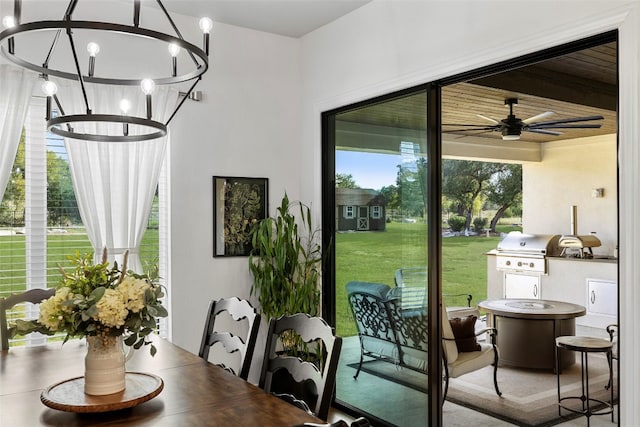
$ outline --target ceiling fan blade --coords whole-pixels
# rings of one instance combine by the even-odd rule
[[[476,116],[491,122],[495,124],[500,124],[500,122],[499,121],[494,119],[480,114],[476,114]]]
[[[596,129],[601,128],[601,124],[554,124],[550,125],[537,126],[533,125],[529,126],[529,130],[542,129]]]
[[[536,133],[549,135],[558,136],[563,134],[561,132],[549,131],[542,129],[527,129],[526,131],[534,133]]]
[[[526,124],[531,124],[540,120],[545,119],[555,114],[555,113],[551,111],[547,111],[540,114],[530,117],[521,121]]]
[[[580,117],[563,119],[553,120],[545,122],[540,122],[529,125],[531,126],[551,125],[564,123],[581,122],[586,121],[601,120],[605,118],[600,115],[596,115],[598,116],[594,116]]]
[[[454,135],[454,138],[452,139],[456,139],[472,137],[483,134],[492,132],[493,130],[494,129],[490,130],[476,131],[475,132],[463,134]],[[447,132],[442,132],[445,133],[449,133]]]
[[[452,123],[448,123],[446,124],[441,125],[444,126],[448,126],[467,127],[491,127],[487,125],[477,124],[462,124]],[[494,127],[494,126],[490,126],[492,127]]]
[[[493,131],[499,129],[496,127],[490,126],[492,127],[484,127],[466,128],[460,129],[444,130],[443,133],[465,132],[472,131]]]

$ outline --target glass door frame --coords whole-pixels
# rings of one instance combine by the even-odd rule
[[[439,219],[441,210],[441,187],[442,175],[441,171],[440,94],[440,85],[433,83],[421,85],[322,113],[322,233],[323,251],[326,255],[323,267],[322,315],[334,327],[336,323],[335,306],[336,302],[335,281],[335,234],[336,230],[335,215],[335,122],[332,118],[337,114],[397,98],[413,95],[423,92],[427,97],[427,159],[436,159],[427,163],[428,196],[427,219],[427,261],[428,270],[427,283],[428,307],[441,307],[441,253],[442,225]],[[442,374],[441,318],[439,310],[428,310],[428,336],[436,338],[429,340],[428,363],[428,385],[427,392],[428,416],[427,425],[442,425],[442,386],[441,382]],[[338,402],[338,407],[349,410]]]

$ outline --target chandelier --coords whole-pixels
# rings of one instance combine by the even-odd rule
[[[213,24],[210,18],[201,18],[200,25],[203,35],[203,48],[198,47],[186,41],[161,1],[156,0],[158,8],[145,9],[145,14],[152,12],[161,19],[150,19],[144,28],[141,24],[141,7],[140,0],[132,0],[131,23],[102,22],[85,19],[85,15],[95,13],[90,6],[76,19],[79,0],[70,0],[62,19],[21,22],[22,0],[14,0],[14,14],[1,19],[4,29],[0,34],[0,53],[14,64],[37,72],[44,81],[42,88],[47,100],[45,119],[48,131],[67,138],[104,142],[131,142],[155,139],[166,135],[168,125],[208,69],[209,35]],[[146,114],[139,117],[128,114],[132,102],[125,98],[118,105],[103,112],[94,111],[95,99],[90,99],[88,84],[129,87],[136,86]],[[166,121],[153,120],[152,97],[157,84],[188,88]],[[64,100],[58,90],[56,79],[72,81],[72,89],[81,91],[83,111],[65,115]],[[105,50],[110,50],[103,63],[99,57]],[[57,115],[52,114],[52,102],[57,106]],[[151,29],[149,23],[168,31]],[[121,7],[122,2],[109,2],[115,7]],[[99,43],[103,38],[106,44],[101,47]],[[101,15],[112,12],[106,9]]]

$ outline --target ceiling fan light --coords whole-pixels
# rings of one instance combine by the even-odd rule
[[[502,136],[502,140],[509,141],[518,140],[520,139],[520,135],[518,134],[503,134]]]

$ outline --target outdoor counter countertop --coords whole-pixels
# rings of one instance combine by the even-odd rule
[[[568,261],[585,262],[608,263],[617,263],[618,259],[611,256],[606,256],[594,255],[594,258],[587,258],[565,257],[548,257],[547,259],[551,261]]]
[[[564,257],[562,256],[552,256],[545,258],[548,260],[557,261],[555,260],[562,261],[590,262],[603,263],[617,263],[619,259],[609,255],[595,255],[591,258]],[[490,256],[495,256],[499,254],[497,250],[493,249],[484,254]]]

